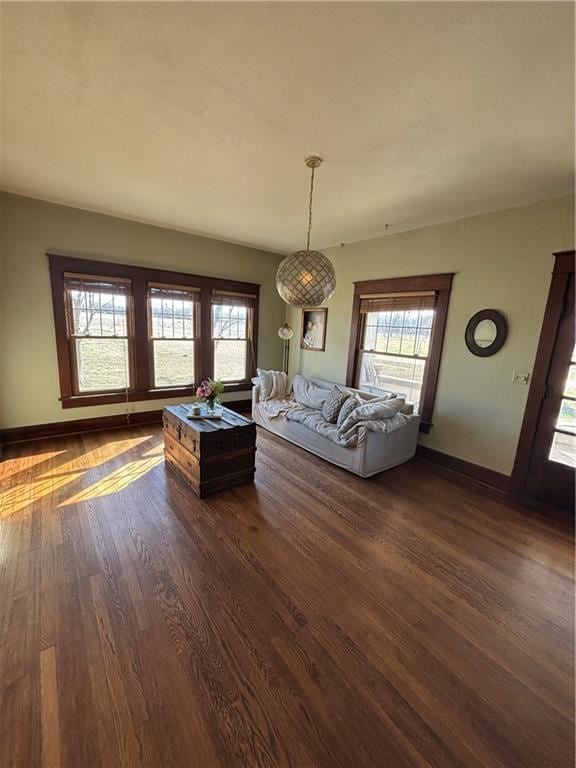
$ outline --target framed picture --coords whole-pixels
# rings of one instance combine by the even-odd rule
[[[302,312],[302,329],[300,343],[301,349],[312,351],[325,351],[327,316],[327,308],[321,309],[304,309]]]

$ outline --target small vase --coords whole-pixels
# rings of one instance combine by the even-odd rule
[[[219,401],[217,396],[209,398],[206,399],[207,410],[209,414],[213,414]]]

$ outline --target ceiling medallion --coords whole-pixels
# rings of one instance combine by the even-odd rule
[[[278,293],[285,302],[296,307],[313,307],[321,305],[330,299],[334,293],[336,285],[336,278],[333,266],[328,258],[318,251],[310,250],[310,238],[312,223],[312,206],[315,169],[321,165],[322,158],[315,156],[310,156],[305,161],[306,166],[311,169],[311,178],[309,202],[309,216],[306,249],[298,251],[285,258],[280,264],[276,276],[276,282]]]

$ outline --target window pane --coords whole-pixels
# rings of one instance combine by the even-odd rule
[[[433,309],[427,310],[420,310],[420,320],[419,325],[423,328],[431,328],[433,323],[434,313]]]
[[[367,323],[364,327],[364,334],[363,349],[374,349],[376,344],[376,333],[377,329],[375,325],[369,324]]]
[[[184,334],[185,338],[194,338],[194,326],[193,313],[185,313],[184,320]]]
[[[92,291],[70,290],[72,309],[72,334],[98,337],[105,336],[127,336],[127,331],[126,313],[127,314],[126,296],[116,293],[111,293]]]
[[[178,299],[152,296],[150,300],[150,305],[152,332],[152,339],[194,339],[194,298],[188,299]]]
[[[216,340],[214,343],[214,379],[224,381],[237,381],[245,379],[246,375],[247,349],[247,342],[242,340]]]
[[[570,397],[576,397],[576,364],[572,364],[569,368],[568,376],[566,382],[564,391],[564,395]]]
[[[418,324],[420,312],[419,310],[410,310],[404,312],[404,326],[411,327],[415,328]]]
[[[576,436],[555,432],[549,455],[550,460],[567,465],[572,467],[576,467]]]
[[[392,354],[401,352],[402,328],[398,326],[394,326],[389,329],[390,333],[388,341],[387,350],[388,353]]]
[[[430,339],[431,335],[431,330],[428,326],[428,328],[420,328],[417,335],[415,350],[415,355],[422,357],[427,357],[429,352]]]
[[[247,310],[246,306],[231,304],[213,304],[212,319],[212,334],[213,338],[233,339],[246,339],[247,335]]]
[[[129,384],[128,342],[124,339],[102,338],[82,338],[76,340],[76,355],[79,392],[114,390],[113,389],[125,389]]]
[[[367,312],[364,334],[363,349],[368,350],[373,350],[390,354],[414,355],[424,357],[428,355],[433,315],[433,310],[408,310],[404,311],[384,312]]]
[[[573,432],[576,434],[576,401],[562,400],[556,426],[557,428]]]
[[[410,359],[386,355],[380,355],[364,352],[361,359],[359,388],[376,393],[383,392],[394,392],[400,394],[413,403],[418,407],[426,360]]]
[[[194,359],[194,340],[164,340],[153,340],[154,358],[154,387],[191,386],[195,380]]]
[[[384,313],[369,313],[367,317],[367,323],[365,327],[364,346],[365,349],[376,349],[379,351],[386,351],[388,341],[389,329],[383,322]]]
[[[403,330],[403,334],[401,340],[401,354],[408,355],[415,355],[416,333],[416,328],[412,327],[405,327]]]

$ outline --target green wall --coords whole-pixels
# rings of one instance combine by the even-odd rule
[[[337,276],[337,290],[328,305],[327,345],[324,353],[298,350],[298,339],[292,344],[291,370],[343,383],[345,379],[351,320],[353,283],[361,280],[447,272],[455,272],[444,343],[432,431],[420,437],[423,444],[448,454],[507,474],[511,473],[529,387],[511,383],[513,371],[532,371],[549,285],[554,252],[574,248],[574,198],[563,198],[394,235],[355,243],[323,251],[333,260]],[[500,352],[489,358],[474,357],[464,344],[464,332],[467,321],[477,311],[485,308],[499,309],[506,315],[509,325],[508,341]],[[300,311],[288,308],[287,320],[299,333],[301,321]]]
[[[281,343],[276,334],[277,329],[284,321],[285,308],[275,289],[275,273],[281,257],[262,251],[166,229],[5,193],[0,193],[0,370],[2,374],[0,389],[0,426],[6,428],[121,413],[126,411],[125,403],[62,410],[59,401],[59,385],[48,266],[45,250],[52,249],[90,258],[234,279],[261,284],[259,343],[259,362],[263,367],[275,368],[281,366]],[[178,400],[132,402],[128,407],[134,411],[152,410]],[[250,393],[234,394],[234,400]]]
[[[290,369],[344,383],[350,330],[353,282],[360,280],[455,271],[432,429],[420,438],[424,445],[509,475],[512,469],[528,388],[511,382],[513,371],[532,371],[550,280],[554,252],[574,247],[574,198],[562,198],[432,227],[325,250],[336,267],[338,285],[329,307],[326,351],[322,353],[299,351],[297,335],[292,343]],[[244,280],[261,284],[259,360],[262,367],[278,368],[281,363],[281,344],[275,332],[285,318],[299,333],[301,312],[285,306],[276,294],[275,274],[280,257],[270,253],[130,221],[4,193],[0,195],[0,425],[5,428],[126,412],[125,404],[63,410],[58,402],[59,386],[46,249],[55,249],[93,258]],[[471,356],[464,344],[464,330],[469,317],[483,307],[504,311],[509,323],[509,337],[503,349],[490,359]],[[160,408],[164,401],[145,401],[128,405],[137,411]]]

